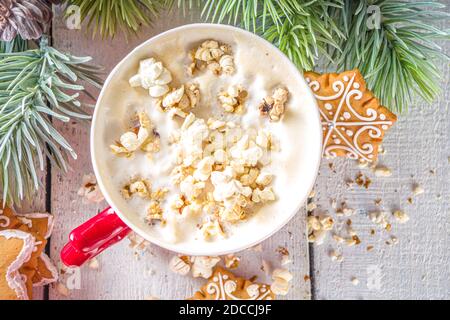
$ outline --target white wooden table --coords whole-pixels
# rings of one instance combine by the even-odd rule
[[[287,299],[450,299],[450,154],[449,65],[442,63],[440,69],[443,75],[442,84],[443,93],[432,106],[419,104],[411,106],[409,113],[401,116],[399,121],[388,133],[384,143],[386,154],[381,157],[381,162],[393,170],[393,176],[385,178],[374,178],[370,169],[359,169],[355,162],[343,159],[323,161],[315,190],[318,209],[334,214],[329,200],[346,201],[348,206],[358,210],[358,214],[352,218],[354,226],[363,243],[353,247],[338,247],[330,238],[322,246],[308,245],[306,238],[306,210],[302,209],[288,225],[262,245],[262,252],[246,251],[238,254],[242,262],[236,273],[248,277],[256,275],[260,281],[270,281],[261,270],[262,258],[276,266],[280,262],[276,250],[280,246],[288,248],[294,261],[288,267],[295,276]],[[204,281],[174,274],[168,270],[168,261],[174,254],[154,245],[137,259],[126,240],[98,256],[99,270],[84,266],[74,274],[63,274],[60,281],[65,285],[73,288],[66,297],[54,286],[35,292],[36,299],[143,299],[151,295],[164,299],[182,299],[191,295]],[[50,210],[56,217],[56,224],[50,244],[50,256],[59,264],[59,252],[72,229],[105,207],[106,203],[96,205],[84,203],[77,193],[83,174],[92,173],[89,149],[89,124],[72,122],[65,124],[54,122],[76,150],[79,156],[78,160],[70,162],[71,169],[68,174],[61,174],[56,168],[50,168],[41,176],[46,189],[23,210]],[[105,75],[135,46],[158,33],[183,24],[199,21],[198,18],[179,16],[175,14],[164,15],[150,28],[142,29],[137,37],[131,37],[127,42],[121,34],[112,40],[93,39],[85,30],[68,30],[61,18],[61,12],[57,9],[52,28],[52,42],[54,47],[80,55],[91,55],[96,63],[105,66]],[[382,206],[388,210],[400,208],[406,211],[412,219],[402,226],[394,222],[391,234],[398,238],[399,244],[392,246],[385,245],[388,234],[380,232],[370,236],[370,230],[376,227],[368,219],[367,212],[375,208],[374,199],[382,199]],[[346,188],[345,179],[354,177],[360,170],[372,178],[373,183],[368,190],[358,187]],[[413,204],[408,204],[414,182],[425,188],[425,193],[413,198]],[[343,262],[332,262],[328,253],[333,249],[343,253]],[[358,286],[351,283],[353,276],[360,280]],[[446,43],[446,53],[450,53],[450,45]],[[374,250],[367,252],[367,246],[373,246]]]

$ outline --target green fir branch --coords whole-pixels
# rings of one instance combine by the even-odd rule
[[[331,48],[329,51],[337,67],[337,71],[348,70],[358,68],[364,76],[368,86],[382,102],[386,106],[392,110],[400,113],[406,111],[413,102],[416,95],[431,103],[440,92],[440,74],[436,61],[448,61],[448,57],[442,51],[435,41],[441,39],[448,40],[450,36],[448,30],[442,31],[434,25],[441,20],[449,18],[449,14],[442,11],[444,5],[434,1],[412,2],[397,0],[364,0],[358,1],[346,0],[342,9],[333,10],[332,14],[335,18],[338,24],[346,34],[346,39],[339,42],[342,52]],[[377,26],[377,9],[380,17]]]
[[[0,177],[0,187],[2,194],[3,204],[19,204],[22,199],[27,199],[39,189],[38,170],[43,170],[45,155],[49,158],[53,164],[63,170],[67,170],[67,157],[76,158],[76,153],[67,141],[54,127],[51,119],[65,122],[69,122],[71,118],[89,119],[90,115],[83,109],[88,106],[79,100],[79,95],[86,92],[85,87],[79,83],[83,80],[100,89],[102,81],[99,77],[100,68],[89,64],[91,57],[78,57],[63,53],[47,45],[47,39],[43,38],[40,48],[21,52],[7,53],[0,53],[0,160],[1,164]]]
[[[121,0],[64,0],[67,8],[72,5],[77,5],[80,9],[80,16],[81,22],[87,21],[86,27],[92,32],[94,38],[97,33],[103,38],[110,37],[114,37],[118,31],[129,33],[136,33],[141,26],[149,26],[160,10],[164,7],[164,0],[139,0],[135,1]]]

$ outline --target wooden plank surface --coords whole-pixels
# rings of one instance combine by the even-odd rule
[[[345,200],[349,207],[358,210],[357,216],[351,217],[353,226],[363,242],[355,247],[337,246],[335,241],[329,239],[321,246],[312,246],[313,294],[314,299],[450,299],[450,293],[450,169],[450,111],[449,106],[450,72],[448,62],[438,64],[442,75],[442,95],[431,106],[420,102],[410,106],[411,112],[401,116],[398,122],[388,133],[383,144],[387,154],[380,156],[380,163],[392,169],[392,177],[376,178],[370,169],[359,169],[355,162],[341,159],[332,161],[324,160],[316,184],[318,211],[327,211],[334,216],[330,201],[335,198],[338,203]],[[410,221],[404,224],[397,224],[393,218],[391,233],[381,232],[367,217],[368,212],[379,209],[374,203],[374,199],[382,199],[381,210],[390,210],[403,209],[410,217]],[[374,181],[367,191],[360,187],[346,188],[345,180],[354,178],[360,170]],[[336,250],[343,253],[344,260],[340,262],[332,262],[329,255],[330,250]],[[412,191],[415,184],[421,185],[425,190],[424,194],[412,196]],[[393,246],[384,243],[392,235],[398,238],[398,244]],[[450,54],[450,43],[442,43],[446,53]],[[360,281],[359,285],[353,285],[351,280],[354,276]],[[440,25],[444,29],[448,29],[450,25],[449,21]],[[375,236],[369,234],[372,228],[377,229]],[[373,251],[367,252],[367,246],[374,246]],[[408,197],[412,197],[412,205],[408,203]]]
[[[173,254],[166,250],[153,246],[137,260],[126,240],[101,254],[99,258],[99,270],[86,267],[64,274],[60,280],[63,285],[76,288],[66,296],[55,286],[50,289],[50,299],[142,299],[149,296],[154,296],[164,299],[181,299],[189,296],[205,281],[173,274],[168,269],[168,263]],[[68,232],[107,205],[103,203],[97,205],[85,204],[77,194],[77,190],[81,184],[83,174],[92,172],[89,148],[89,124],[72,122],[68,124],[57,124],[58,128],[68,139],[79,155],[78,160],[70,162],[71,170],[68,174],[63,174],[53,169],[51,199],[52,211],[57,218],[51,244],[51,255],[54,261],[59,261],[59,251],[67,240]],[[305,220],[306,214],[303,209],[284,229],[262,244],[262,253],[249,250],[238,254],[241,258],[241,264],[236,273],[243,276],[258,275],[259,281],[270,281],[261,270],[262,258],[276,266],[279,262],[279,257],[275,250],[280,246],[285,246],[291,253],[294,262],[288,266],[295,276],[287,299],[310,299],[310,282],[303,280],[309,273],[308,246],[306,240]],[[161,32],[186,23],[195,22],[195,18],[189,17],[185,18],[174,14],[163,15],[152,27],[140,30],[138,38],[131,37],[128,42],[120,35],[112,40],[94,40],[82,30],[68,30],[61,18],[61,12],[59,8],[54,19],[53,32],[53,45],[58,49],[80,55],[91,55],[95,62],[104,66],[107,74],[130,50],[143,41]]]

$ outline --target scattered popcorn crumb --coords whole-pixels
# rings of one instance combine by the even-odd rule
[[[342,254],[339,253],[333,249],[329,251],[329,257],[330,257],[332,261],[341,262],[342,262],[344,258]]]
[[[398,238],[395,236],[391,236],[390,239],[386,240],[385,243],[387,245],[394,245],[398,243]]]
[[[237,256],[233,254],[229,254],[224,257],[225,266],[230,269],[235,269],[239,266],[240,260],[241,259]]]
[[[194,277],[201,277],[206,279],[210,277],[212,275],[213,269],[220,261],[220,257],[198,256],[193,256],[194,257],[191,257],[192,268],[191,266],[193,278]]]
[[[391,169],[388,168],[383,166],[376,166],[374,170],[375,176],[380,177],[388,177],[392,175],[392,173]]]
[[[136,233],[135,232],[131,232],[127,237],[130,243],[129,242],[129,247],[134,250],[133,251],[136,259],[137,259],[141,256],[148,250],[150,246],[150,242],[147,241]]]
[[[395,210],[397,211],[394,211],[393,215],[398,222],[400,223],[404,223],[408,222],[410,218],[409,217],[407,214],[400,210]]]
[[[357,185],[365,188],[368,189],[371,183],[371,179],[361,173],[361,172],[356,175],[355,181]]]
[[[316,203],[312,202],[311,202],[307,204],[307,211],[310,212],[316,209],[317,207]]]
[[[262,261],[261,270],[267,275],[265,276],[269,276],[271,272],[272,269],[271,266],[270,262],[266,261],[268,260],[262,259]]]
[[[98,270],[100,266],[98,259],[94,257],[89,260],[88,266],[89,268],[94,270]]]
[[[425,192],[424,188],[417,184],[415,186],[414,184],[413,190],[413,194],[416,196],[424,193]]]
[[[285,269],[277,268],[279,269],[275,269],[272,273],[272,277],[273,281],[271,285],[271,289],[274,294],[279,295],[287,295],[287,294],[289,290],[289,283],[292,279],[293,277],[291,273],[286,269]]]
[[[331,216],[323,214],[319,216],[312,215],[308,216],[307,220],[308,240],[310,243],[314,243],[317,245],[323,244],[328,232],[333,228],[334,222],[333,218]]]
[[[56,283],[56,288],[59,294],[60,294],[65,297],[68,297],[70,295],[70,291],[63,283],[59,282]]]
[[[255,252],[261,253],[263,249],[262,246],[262,244],[257,244],[259,245],[256,245],[252,247],[249,248],[249,250],[251,250]]]
[[[174,255],[169,262],[169,269],[173,272],[179,274],[183,276],[187,275],[191,269],[191,267],[189,257],[185,256],[182,256]]]
[[[87,174],[83,175],[82,181],[82,185],[79,189],[77,193],[80,196],[84,197],[83,200],[84,201],[96,203],[102,202],[104,199],[103,195],[100,190],[99,186],[98,186],[96,178],[94,174],[90,173],[91,174]]]
[[[284,266],[291,263],[292,262],[289,251],[288,252],[287,248],[283,247],[279,246],[281,247],[278,247],[277,252],[280,254],[281,258],[281,265]]]
[[[352,277],[351,281],[354,286],[358,286],[360,282],[358,278],[354,277]]]
[[[389,212],[377,211],[375,212],[370,212],[369,215],[369,219],[376,224],[387,230],[390,229],[390,223],[388,218]]]

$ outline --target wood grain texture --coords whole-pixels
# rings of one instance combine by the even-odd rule
[[[84,266],[80,271],[80,289],[71,290],[69,297],[64,296],[55,288],[50,289],[50,299],[142,299],[150,295],[165,299],[183,299],[193,294],[205,281],[176,275],[168,271],[168,262],[175,253],[153,246],[137,260],[125,240],[102,254],[98,259],[100,263],[100,270],[94,270]],[[56,224],[51,243],[51,254],[55,262],[59,260],[59,251],[67,240],[68,235],[71,230],[103,208],[106,204],[93,205],[83,203],[77,193],[83,174],[92,172],[89,148],[89,124],[72,122],[68,124],[57,124],[57,128],[66,136],[79,155],[78,160],[70,162],[71,170],[68,174],[63,174],[52,168],[52,211],[57,217]],[[111,40],[92,40],[90,35],[84,33],[84,28],[80,31],[67,29],[61,18],[61,10],[57,9],[53,25],[53,44],[58,49],[80,55],[91,55],[96,63],[105,66],[105,75],[133,48],[145,40],[161,32],[186,23],[195,22],[196,18],[190,17],[184,18],[174,14],[163,14],[152,27],[140,30],[138,38],[131,37],[127,43],[122,34]],[[241,265],[236,272],[237,275],[248,276],[258,275],[258,281],[270,281],[260,269],[262,259],[270,260],[275,267],[280,262],[276,251],[279,246],[288,247],[294,261],[289,267],[295,277],[287,299],[310,299],[310,282],[304,280],[304,276],[309,274],[308,246],[306,242],[305,211],[301,210],[291,222],[274,236],[263,243],[263,252],[257,252],[249,250],[238,254],[242,259]],[[75,277],[67,274],[60,280],[65,284]]]
[[[345,200],[350,208],[357,209],[359,214],[352,218],[354,228],[360,236],[362,243],[354,247],[338,247],[334,241],[330,239],[321,246],[312,246],[313,262],[313,297],[317,299],[450,299],[450,293],[450,188],[450,111],[449,106],[450,72],[448,62],[443,62],[438,65],[442,75],[442,94],[431,106],[420,102],[410,106],[410,113],[400,116],[397,124],[388,132],[383,145],[387,152],[385,156],[380,156],[380,163],[392,169],[393,173],[391,177],[375,178],[369,168],[361,171],[372,179],[373,183],[368,190],[357,187],[347,189],[344,182],[348,178],[353,178],[360,171],[353,161],[341,159],[328,161],[323,161],[316,185],[318,211],[328,211],[334,215],[330,205],[330,200],[335,199],[339,202]],[[387,210],[403,209],[411,218],[407,224],[398,224],[392,218],[393,226],[391,233],[379,231],[367,217],[367,213],[378,208],[373,204],[376,198],[382,199],[382,209]],[[344,260],[340,263],[331,261],[328,252],[333,249],[343,252]],[[380,270],[380,289],[374,288],[370,283],[374,276],[370,270]],[[424,194],[412,197],[412,189],[416,182],[426,190]],[[384,244],[391,234],[399,239],[398,245],[390,246]],[[351,282],[352,277],[358,278],[361,282],[356,287]],[[442,43],[448,55],[450,52],[450,43]],[[371,228],[377,229],[376,236],[368,235]],[[374,250],[368,253],[366,248],[373,244]],[[448,21],[440,27],[449,29]],[[413,203],[409,204],[407,200],[411,196]],[[333,169],[329,168],[329,163],[333,163]],[[448,6],[450,1],[445,1]]]

